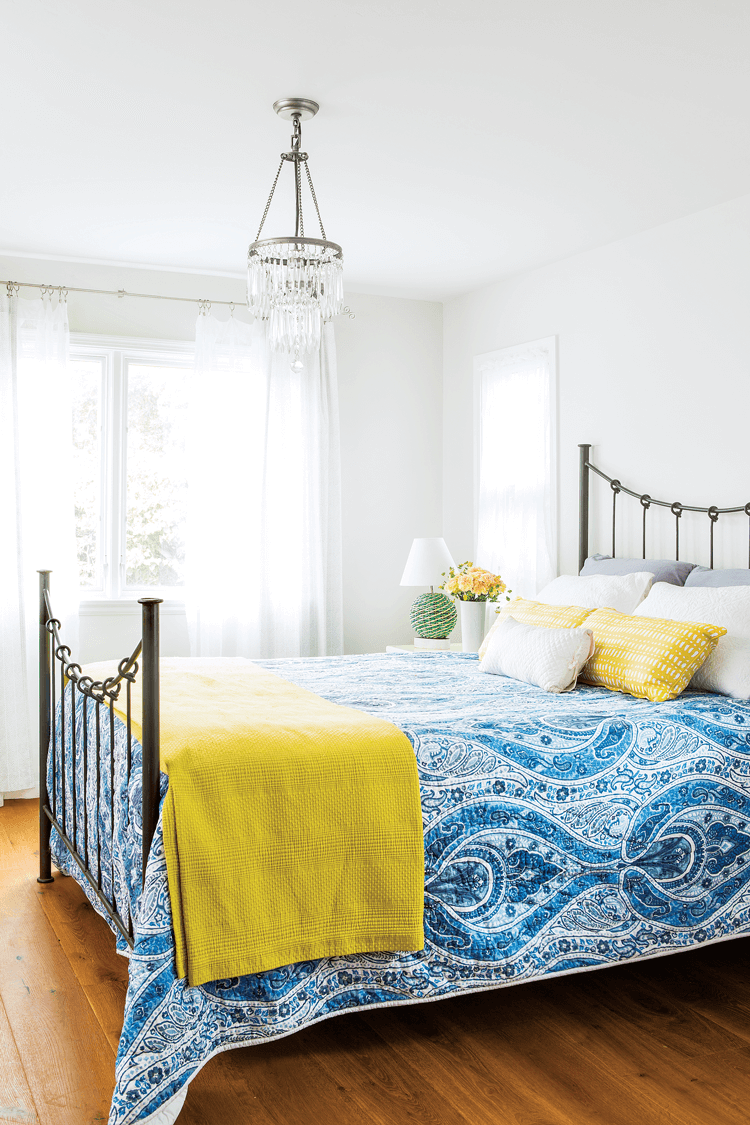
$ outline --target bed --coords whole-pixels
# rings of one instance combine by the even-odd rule
[[[110,1125],[168,1125],[177,1118],[191,1079],[212,1054],[277,1038],[348,1010],[437,1000],[449,996],[653,957],[750,933],[750,703],[708,693],[688,692],[668,703],[651,703],[601,688],[583,687],[567,695],[550,695],[522,682],[480,673],[475,654],[391,654],[259,662],[279,675],[330,700],[388,719],[407,735],[416,755],[425,843],[425,949],[418,952],[370,953],[308,961],[191,988],[176,976],[167,871],[159,811],[168,780],[159,770],[158,600],[145,598],[143,641],[109,681],[94,682],[71,661],[51,611],[48,573],[40,581],[41,708],[40,713],[40,880],[51,880],[51,862],[78,879],[93,905],[108,921],[130,963],[124,1026],[118,1053]],[[129,690],[136,675],[143,676],[143,734],[141,740],[113,713],[113,698]],[[583,446],[581,494],[588,512],[589,450]],[[581,539],[586,558],[588,529],[582,502]]]

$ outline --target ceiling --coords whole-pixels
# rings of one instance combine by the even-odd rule
[[[614,240],[750,192],[750,4],[741,0],[290,0],[282,4],[240,0],[0,0],[2,103],[0,114],[0,251],[241,275],[282,150],[289,147],[289,125],[271,112],[274,99],[295,94],[319,100],[322,112],[302,129],[328,237],[344,245],[346,281],[355,288],[438,300]],[[263,234],[291,234],[292,193],[288,182]]]

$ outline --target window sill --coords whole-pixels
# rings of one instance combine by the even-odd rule
[[[123,598],[118,600],[96,599],[81,599],[79,607],[79,616],[135,616],[140,617],[142,610],[136,598],[128,599]],[[185,603],[179,600],[165,599],[160,606],[160,615],[185,615],[186,610]]]

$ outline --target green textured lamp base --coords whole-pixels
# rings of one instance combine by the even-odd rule
[[[410,613],[410,622],[417,638],[432,639],[438,640],[447,638],[456,624],[457,614],[454,602],[446,595],[440,592],[432,592],[421,595],[412,605]]]

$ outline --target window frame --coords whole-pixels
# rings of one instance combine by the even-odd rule
[[[185,586],[128,586],[125,580],[127,453],[127,382],[129,365],[193,368],[195,349],[192,342],[71,332],[69,354],[71,360],[96,358],[102,361],[100,455],[100,511],[98,541],[98,567],[101,584],[97,587],[79,587],[81,608],[88,613],[108,613],[134,606],[139,598],[149,596],[162,597],[169,608],[184,606],[186,594]]]
[[[554,574],[559,573],[560,535],[559,513],[560,509],[558,460],[559,407],[558,384],[558,336],[551,336],[493,350],[473,356],[473,538],[475,559],[478,552],[483,422],[482,374],[489,364],[497,364],[499,368],[512,369],[516,363],[523,364],[536,357],[542,356],[547,370],[550,432],[549,439],[549,455],[550,461],[549,488],[551,500],[551,533],[549,543],[549,553]]]

